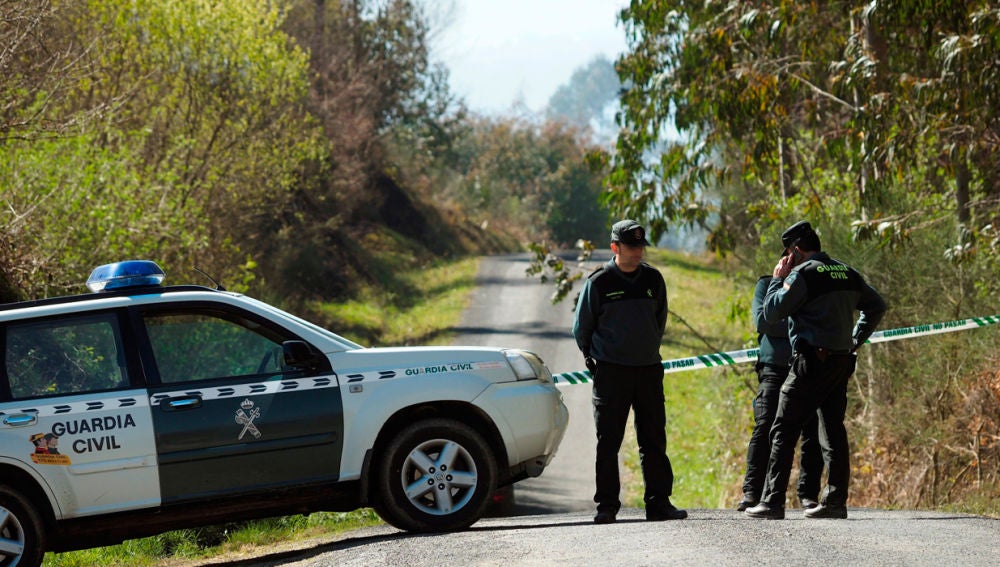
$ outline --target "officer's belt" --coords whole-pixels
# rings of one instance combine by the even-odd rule
[[[810,352],[815,353],[816,357],[821,361],[825,361],[827,357],[832,355],[841,356],[852,355],[853,351],[849,349],[830,349],[823,347],[816,347],[810,344],[800,341],[796,343],[795,350],[798,353],[806,353]]]

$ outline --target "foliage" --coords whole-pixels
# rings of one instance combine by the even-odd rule
[[[419,258],[518,248],[511,235],[542,235],[568,241],[580,226],[601,226],[605,220],[596,202],[600,178],[581,163],[586,148],[576,132],[558,124],[475,132],[461,103],[449,91],[446,71],[429,57],[430,22],[424,3],[412,0],[339,0],[230,3],[138,0],[36,0],[20,3],[0,0],[3,78],[0,82],[0,202],[0,301],[77,292],[92,266],[129,257],[154,259],[166,268],[171,282],[204,281],[193,269],[201,269],[233,290],[273,295],[292,304],[352,295],[380,282],[357,235],[393,234],[379,245],[400,246]],[[524,151],[507,163],[526,167],[514,175],[477,160],[494,133]],[[497,180],[485,203],[474,194],[481,175]]]
[[[891,303],[884,327],[905,326],[993,313],[997,287],[996,221],[1000,207],[996,180],[1000,172],[1000,111],[994,86],[1000,74],[1000,8],[983,0],[936,2],[683,2],[671,0],[636,0],[621,12],[629,47],[617,64],[623,85],[621,129],[614,154],[594,157],[610,165],[606,200],[615,214],[646,218],[653,236],[673,223],[711,221],[709,244],[717,252],[734,256],[737,277],[744,281],[771,271],[780,248],[778,237],[783,228],[804,217],[819,228],[825,250],[860,269]],[[985,490],[996,489],[995,404],[970,405],[967,399],[989,400],[990,341],[971,337],[881,346],[870,349],[855,377],[850,407],[861,505],[937,506],[963,498],[969,478]],[[680,140],[667,136],[671,124],[680,132]]]
[[[460,261],[415,263],[402,270],[398,269],[390,284],[378,290],[372,289],[352,300],[315,302],[308,305],[309,319],[354,341],[367,346],[401,346],[447,344],[453,335],[450,330],[468,304],[468,292],[475,287],[475,276],[479,263],[474,259],[465,259]]]
[[[0,46],[0,67],[3,71],[0,83],[0,142],[34,137],[37,131],[57,133],[73,126],[73,119],[61,121],[43,113],[47,106],[65,94],[68,77],[76,78],[83,69],[76,61],[77,53],[65,44],[69,42],[63,37],[51,37],[47,28],[54,15],[53,0],[0,0]]]
[[[580,131],[564,123],[546,122],[539,125],[530,120],[510,118],[479,118],[470,120],[470,127],[455,144],[457,176],[439,196],[453,200],[466,210],[477,210],[482,220],[500,223],[523,238],[535,242],[549,239],[555,247],[564,246],[580,237],[587,239],[603,238],[609,226],[606,213],[597,200],[601,191],[600,172],[595,172],[584,160],[589,149]]]
[[[740,218],[746,209],[774,202],[788,208],[787,198],[808,191],[820,207],[828,196],[846,192],[855,198],[847,201],[861,228],[889,222],[902,237],[940,216],[934,204],[915,210],[899,210],[895,196],[916,185],[947,195],[946,174],[956,181],[949,210],[965,223],[969,211],[978,212],[981,225],[990,222],[998,204],[995,192],[998,117],[991,84],[1000,69],[994,54],[1000,32],[997,9],[986,2],[910,3],[883,2],[850,4],[779,2],[752,3],[718,2],[695,5],[665,0],[635,2],[621,13],[631,45],[618,64],[623,82],[632,85],[622,96],[622,129],[614,157],[608,198],[617,210],[652,216],[654,230],[666,226],[656,221],[704,221],[711,194],[745,195],[731,205],[721,204],[722,221],[712,242],[721,251],[755,242],[757,234],[742,229],[751,222]],[[847,172],[846,185],[830,192],[815,189],[816,178],[838,169]],[[661,149],[664,128],[672,120],[686,140]],[[903,178],[915,167],[927,175],[906,184]]]
[[[429,152],[447,153],[461,112],[448,90],[446,72],[430,60],[428,49],[430,28],[420,3],[409,0],[336,1],[286,0],[287,16],[282,28],[309,53],[310,83],[307,108],[322,132],[322,153],[301,164],[296,181],[286,199],[258,221],[255,242],[270,261],[259,270],[271,291],[297,303],[354,295],[368,286],[381,285],[367,268],[367,250],[357,244],[358,235],[381,234],[384,228],[411,242],[404,248],[421,250],[424,254],[448,256],[483,249],[494,245],[461,222],[450,222],[420,179],[427,174]]]
[[[17,139],[7,139],[0,163],[5,203],[0,225],[20,243],[19,254],[3,259],[22,294],[32,297],[76,289],[92,266],[125,257],[154,257],[168,269],[187,270],[194,264],[229,279],[243,280],[242,270],[253,270],[237,243],[251,237],[245,230],[287,187],[311,144],[300,102],[306,91],[304,58],[276,28],[280,21],[278,10],[256,3],[221,6],[211,1],[94,1],[53,2],[51,18],[40,23],[38,50],[65,48],[71,52],[71,73],[60,77],[38,76],[41,86],[52,80],[60,90],[36,94],[43,104],[17,110],[25,125]],[[32,66],[27,49],[15,76],[54,72]],[[46,124],[66,124],[55,137],[47,136]]]
[[[47,554],[43,566],[48,567],[89,567],[93,565],[122,566],[158,565],[191,565],[190,559],[207,558],[245,557],[249,550],[256,548],[272,551],[277,543],[297,542],[314,537],[332,537],[349,530],[379,524],[380,520],[371,509],[362,509],[354,512],[344,513],[324,512],[218,525],[200,529],[176,530],[157,536],[126,541],[119,545],[69,552]]]
[[[526,271],[527,276],[539,275],[541,282],[545,283],[552,279],[556,288],[551,299],[552,304],[556,304],[563,300],[572,289],[576,282],[581,280],[586,275],[585,268],[595,248],[591,241],[579,239],[574,247],[580,251],[576,258],[575,266],[568,265],[567,259],[560,255],[560,250],[553,250],[543,244],[533,243],[529,244],[529,249],[533,256]],[[575,308],[578,298],[578,294],[571,303],[571,309]]]

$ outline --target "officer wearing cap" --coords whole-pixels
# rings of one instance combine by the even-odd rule
[[[784,255],[775,267],[763,306],[764,319],[770,323],[789,317],[789,335],[793,350],[790,374],[781,388],[776,416],[771,431],[771,451],[763,496],[759,504],[744,511],[749,518],[784,519],[784,504],[795,445],[804,422],[817,412],[821,430],[820,439],[828,468],[827,485],[819,506],[804,511],[805,518],[846,518],[849,477],[849,447],[844,420],[847,404],[847,383],[855,368],[856,358],[855,352],[872,334],[887,309],[885,301],[854,269],[822,252],[819,237],[808,222],[800,221],[782,233]],[[854,311],[860,311],[860,316],[855,320]]]
[[[655,521],[686,518],[687,513],[674,507],[670,501],[673,481],[672,467],[666,452],[664,376],[659,350],[665,327],[668,310],[665,282],[660,272],[642,261],[645,247],[649,245],[644,228],[634,220],[622,220],[612,226],[610,246],[614,256],[608,263],[594,271],[584,283],[575,312],[574,335],[593,378],[593,406],[597,434],[595,502],[598,508],[594,520],[598,524],[613,523],[621,504],[618,459],[630,409],[635,411],[635,425],[642,472],[645,484],[644,500],[647,520]]]

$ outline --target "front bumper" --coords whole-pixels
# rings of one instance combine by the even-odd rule
[[[511,473],[522,478],[530,476],[539,476],[555,455],[566,431],[569,419],[568,409],[563,402],[561,393],[553,384],[536,381],[522,381],[496,384],[484,391],[474,402],[488,412],[493,418],[500,432],[507,450],[507,462],[512,463]]]

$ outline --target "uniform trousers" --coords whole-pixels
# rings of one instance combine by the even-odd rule
[[[747,458],[747,467],[743,487],[744,498],[754,502],[759,501],[762,495],[771,451],[770,432],[776,416],[780,395],[780,390],[790,371],[789,367],[758,362],[757,369],[759,383],[758,392],[753,402],[754,418],[754,425],[748,445]],[[818,424],[815,413],[803,423],[801,437],[800,462],[797,492],[800,499],[818,500],[821,485],[824,462],[818,435]]]
[[[804,423],[818,411],[820,443],[828,470],[827,485],[820,502],[827,506],[846,506],[850,473],[848,439],[844,421],[847,404],[847,382],[855,370],[856,358],[854,354],[824,354],[810,348],[793,356],[790,374],[781,388],[776,416],[771,431],[771,451],[762,501],[773,508],[783,508],[796,444]]]
[[[645,485],[644,500],[648,508],[667,501],[672,492],[673,474],[670,461],[666,454],[665,401],[663,386],[663,367],[659,364],[638,367],[618,365],[599,361],[593,383],[592,397],[597,435],[596,466],[596,489],[594,500],[599,511],[617,512],[620,507],[620,483],[618,454],[622,444],[630,410],[634,410],[634,420],[641,467]]]

